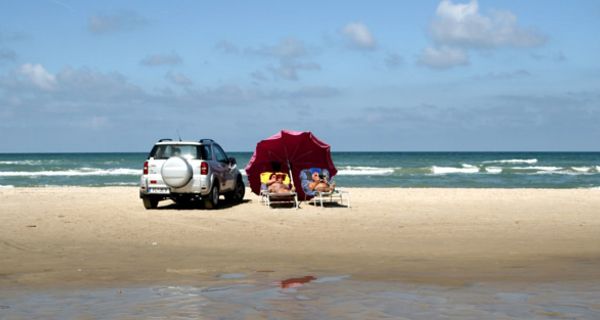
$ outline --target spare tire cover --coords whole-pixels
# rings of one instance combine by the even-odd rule
[[[185,186],[191,179],[193,174],[192,168],[188,162],[184,158],[180,157],[170,157],[163,165],[161,170],[161,174],[164,182],[169,186],[177,188]]]

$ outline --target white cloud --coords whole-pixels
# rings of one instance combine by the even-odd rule
[[[546,38],[533,30],[527,29],[519,26],[517,16],[510,11],[500,10],[495,10],[486,15],[479,12],[478,0],[472,0],[467,3],[454,3],[450,0],[442,0],[436,10],[436,15],[430,26],[430,35],[434,45],[424,49],[417,61],[421,64],[435,68],[449,68],[461,65],[467,65],[469,60],[468,55],[469,51],[475,49],[520,48],[537,47],[542,45],[546,42]]]
[[[434,42],[440,45],[451,45],[469,48],[525,47],[535,47],[544,44],[546,39],[535,31],[526,29],[518,25],[516,15],[509,11],[496,10],[487,15],[480,14],[477,0],[472,0],[466,4],[455,4],[450,0],[442,0],[438,6],[436,12],[436,17],[431,25],[430,30]]]
[[[21,66],[17,72],[32,84],[40,89],[45,90],[53,90],[56,86],[56,77],[47,71],[42,65],[38,64],[30,64],[28,63]]]
[[[134,12],[128,11],[114,14],[101,14],[90,16],[88,23],[88,29],[91,33],[98,34],[105,34],[118,32],[131,31],[149,24],[148,20]]]
[[[246,53],[250,54],[254,54],[275,57],[281,59],[295,59],[303,57],[308,55],[308,51],[305,44],[302,41],[292,37],[288,37],[281,40],[274,45],[263,45],[258,48],[247,48]]]
[[[360,49],[372,50],[376,48],[376,42],[373,36],[369,30],[366,25],[360,22],[348,23],[342,30],[342,33],[352,46],[353,47]]]
[[[188,86],[193,84],[192,80],[188,78],[188,77],[181,73],[172,72],[168,72],[166,76],[166,78],[172,82],[172,83],[183,86]]]
[[[243,53],[247,55],[256,55],[269,58],[273,58],[277,60],[277,65],[271,65],[265,68],[266,72],[272,74],[276,79],[280,79],[294,81],[299,80],[299,71],[314,71],[321,70],[321,66],[317,63],[309,61],[308,60],[313,52],[306,46],[304,42],[293,37],[289,37],[281,40],[275,44],[271,45],[263,45],[257,48],[250,47],[245,49]],[[262,81],[266,80],[262,72],[256,73],[250,75],[256,80]],[[219,49],[223,51],[234,52],[233,50],[226,49],[236,47],[230,44],[226,45],[220,44]]]
[[[170,54],[158,54],[150,55],[141,60],[140,64],[147,66],[175,65],[181,64],[182,60],[180,56],[174,52]]]
[[[463,49],[444,46],[443,47],[437,48],[429,47],[425,48],[419,57],[418,62],[423,65],[438,69],[447,69],[456,66],[469,64],[469,59],[467,53]]]
[[[281,60],[279,66],[267,68],[272,73],[277,77],[282,79],[294,81],[298,80],[298,71],[311,71],[320,70],[321,68],[319,64],[311,62],[300,62],[288,60]]]

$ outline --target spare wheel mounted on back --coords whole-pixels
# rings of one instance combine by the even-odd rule
[[[189,183],[193,176],[193,172],[192,168],[186,159],[178,156],[174,156],[169,158],[163,165],[161,169],[161,174],[164,182],[169,186],[175,188],[179,188],[184,186]]]

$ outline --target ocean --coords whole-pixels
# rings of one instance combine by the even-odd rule
[[[356,187],[396,187],[487,188],[600,188],[600,152],[335,152],[331,154],[338,171],[335,180],[339,186]],[[0,154],[0,188],[23,187],[81,186],[136,186],[148,153],[23,153],[21,154]],[[228,155],[236,158],[240,169],[244,168],[251,156],[252,152],[233,152]]]

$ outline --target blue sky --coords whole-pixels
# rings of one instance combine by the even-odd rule
[[[286,2],[282,1],[101,1],[38,0],[34,1],[5,1],[0,12],[0,135],[0,152],[147,151],[157,138],[181,136],[185,139],[214,138],[228,150],[251,151],[258,141],[282,129],[309,130],[332,145],[334,151],[388,150],[413,151],[600,150],[600,13],[600,1],[379,1],[375,2],[319,1]]]

